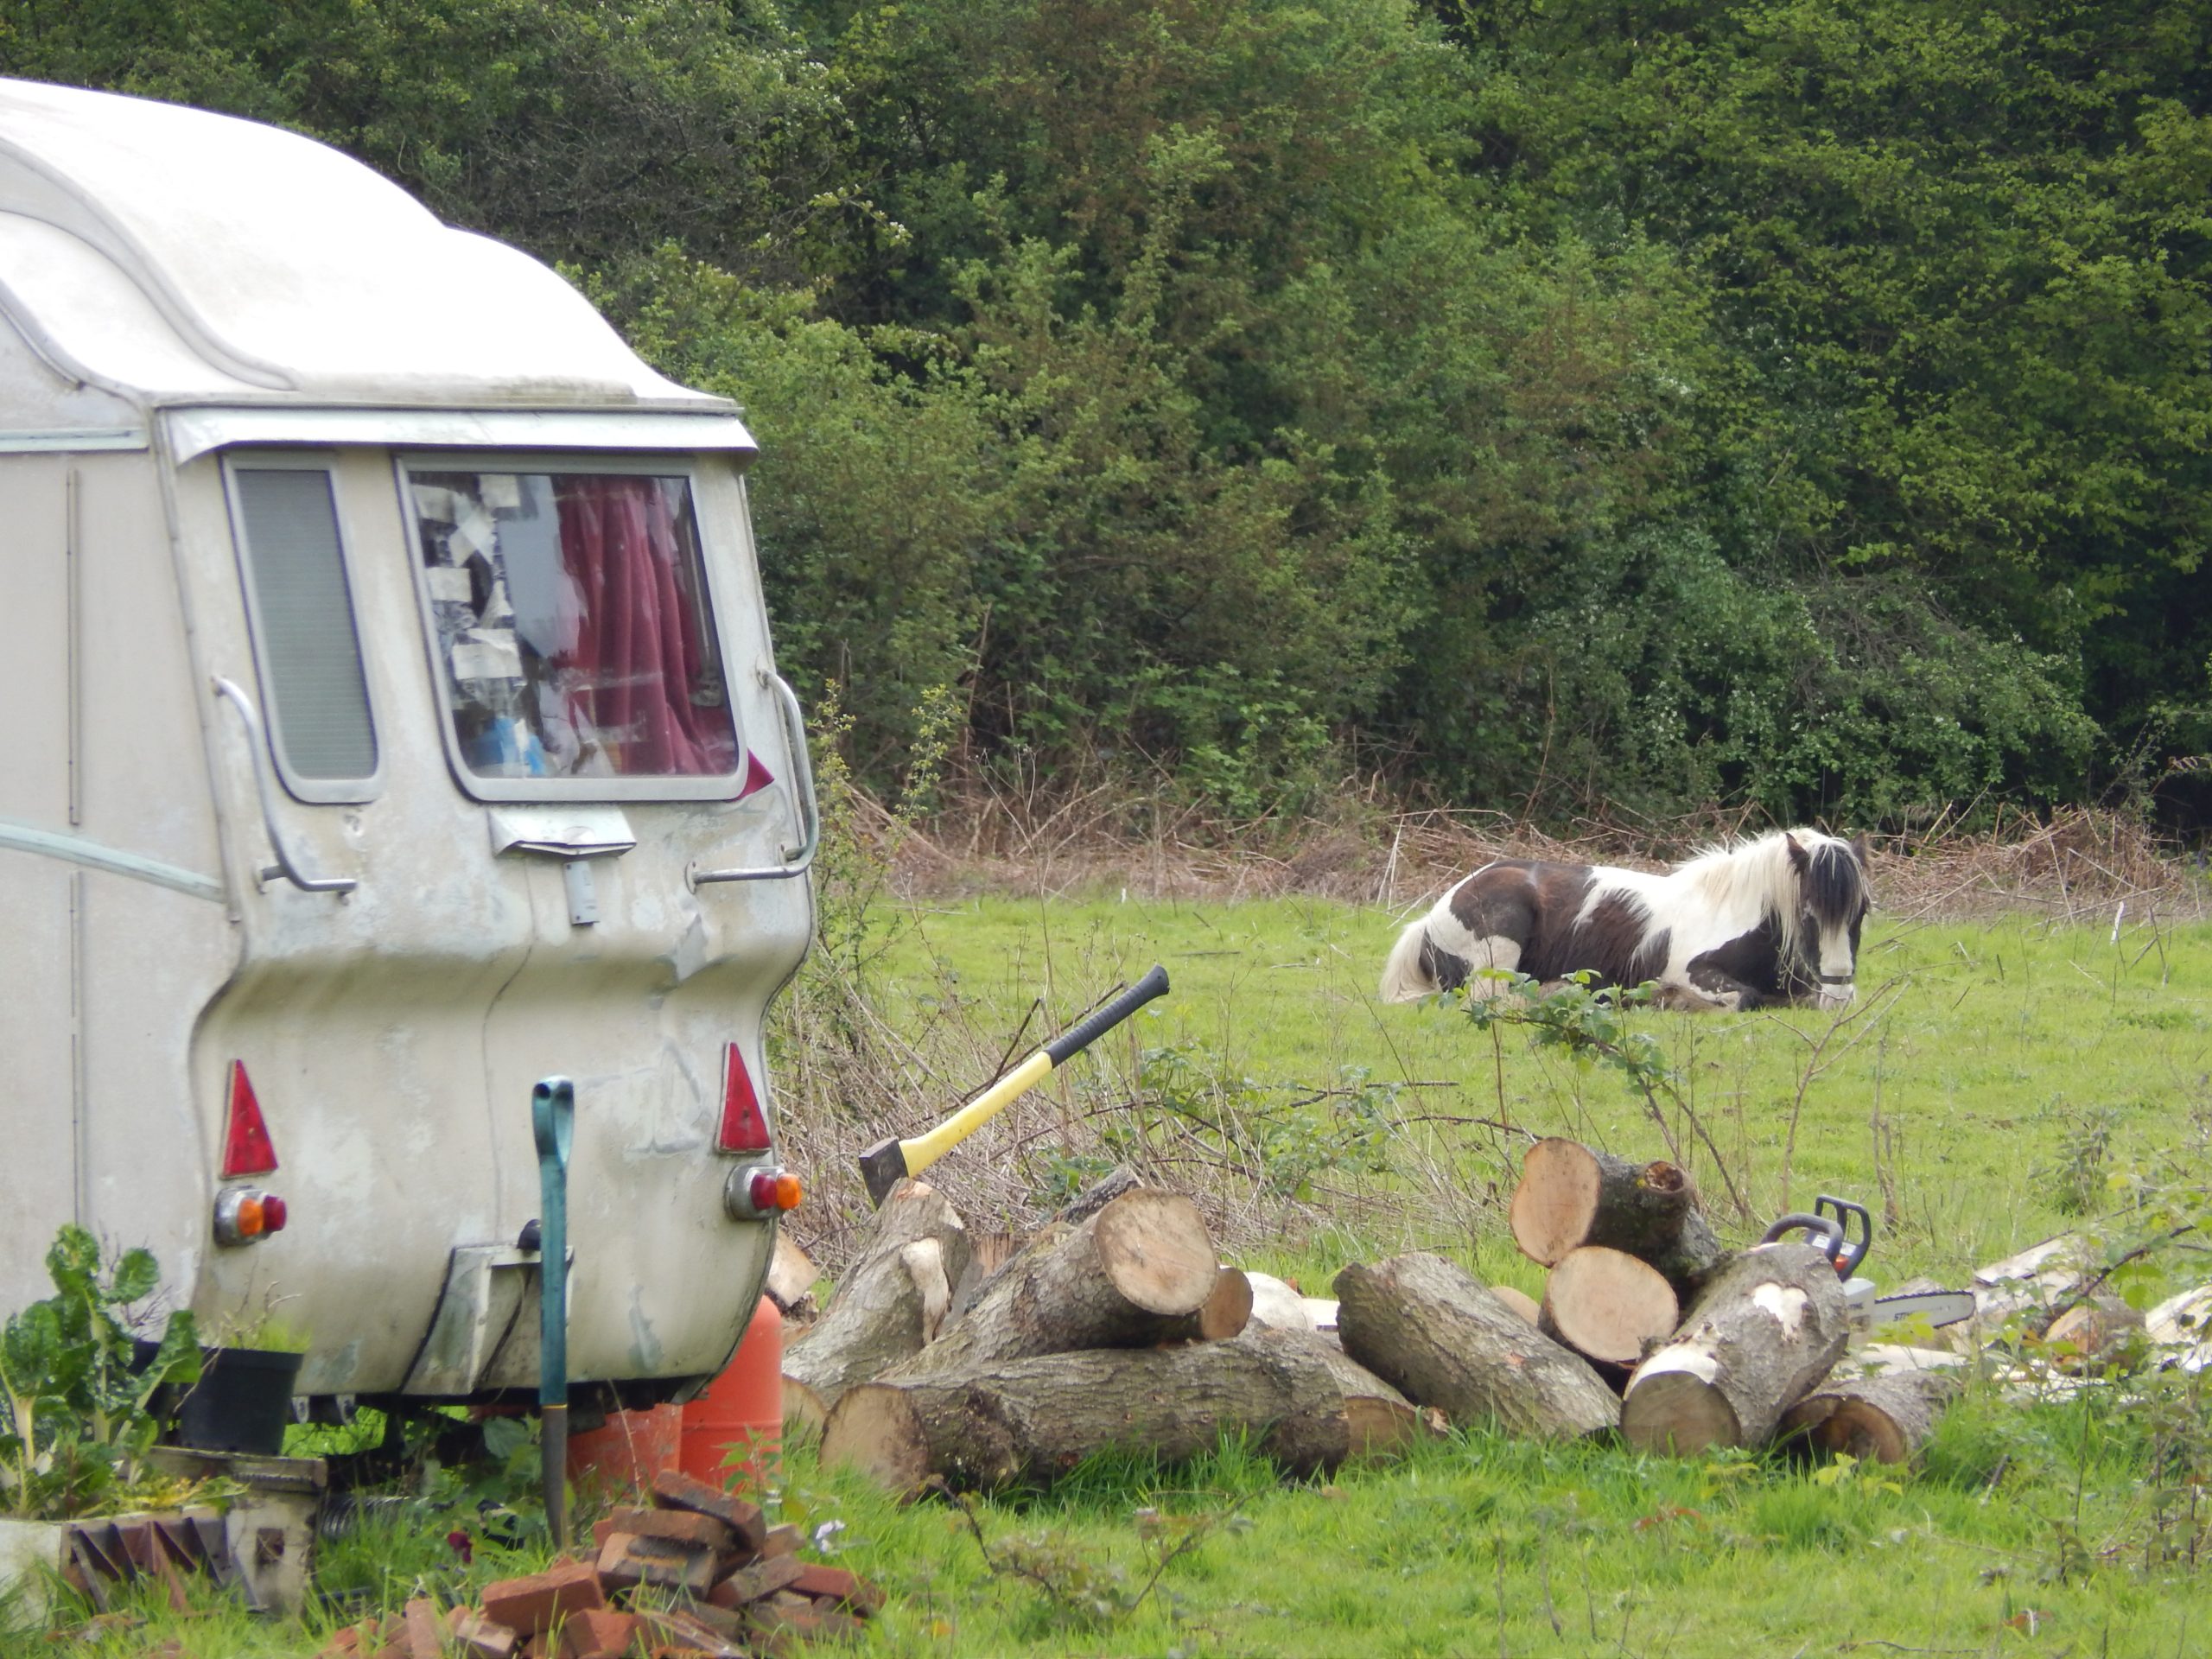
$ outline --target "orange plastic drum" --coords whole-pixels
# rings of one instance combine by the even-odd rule
[[[773,1302],[763,1295],[730,1363],[703,1395],[683,1408],[680,1467],[686,1473],[722,1487],[734,1485],[759,1490],[773,1482],[780,1474],[782,1317]]]
[[[610,1414],[602,1427],[571,1435],[567,1448],[567,1476],[580,1489],[594,1486],[611,1497],[624,1490],[647,1491],[656,1474],[680,1465],[683,1408],[670,1405],[648,1409]]]

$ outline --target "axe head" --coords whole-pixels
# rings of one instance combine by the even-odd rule
[[[859,1167],[873,1205],[879,1209],[896,1184],[908,1173],[904,1144],[896,1138],[887,1138],[868,1147],[858,1158]]]

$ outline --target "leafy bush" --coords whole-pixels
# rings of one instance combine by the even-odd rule
[[[87,1230],[71,1224],[62,1228],[48,1254],[46,1264],[57,1294],[11,1316],[0,1335],[0,1408],[6,1414],[0,1437],[0,1487],[12,1512],[27,1516],[64,1519],[95,1509],[135,1480],[159,1427],[148,1408],[156,1390],[165,1383],[196,1382],[202,1363],[194,1316],[186,1309],[170,1313],[154,1356],[142,1369],[134,1364],[133,1338],[117,1314],[155,1294],[158,1268],[150,1251],[133,1248],[104,1269],[98,1243]]]

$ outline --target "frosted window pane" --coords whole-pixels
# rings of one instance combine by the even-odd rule
[[[365,779],[376,772],[378,756],[359,639],[346,580],[330,478],[321,470],[238,468],[234,474],[242,520],[241,531],[258,623],[275,742],[287,768],[297,778],[321,781]]]

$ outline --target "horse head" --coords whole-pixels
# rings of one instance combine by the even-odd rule
[[[1810,981],[1817,1007],[1838,1008],[1850,1005],[1855,995],[1855,966],[1864,918],[1872,904],[1867,876],[1870,849],[1864,836],[1850,841],[1801,830],[1785,836],[1797,891],[1796,972]]]

